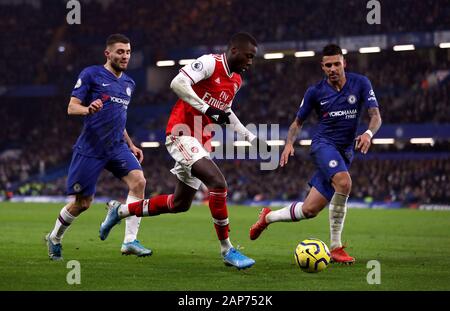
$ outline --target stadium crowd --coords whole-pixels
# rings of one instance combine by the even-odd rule
[[[167,55],[170,49],[181,50],[195,46],[211,46],[224,44],[236,29],[249,31],[261,42],[332,38],[343,36],[388,33],[419,32],[446,29],[450,12],[450,7],[447,0],[435,0],[413,1],[406,0],[384,1],[381,6],[381,14],[384,21],[380,24],[367,24],[366,19],[368,11],[365,1],[304,0],[300,6],[297,0],[265,1],[235,0],[200,0],[195,2],[180,0],[136,0],[131,3],[126,0],[99,0],[82,2],[82,21],[80,25],[72,26],[67,24],[66,17],[68,10],[64,1],[58,3],[41,0],[33,1],[0,1],[0,28],[12,30],[0,32],[1,42],[15,42],[2,48],[1,68],[5,68],[8,62],[8,75],[0,75],[0,85],[12,85],[22,83],[44,83],[64,80],[68,74],[92,63],[92,60],[101,60],[101,51],[104,38],[111,31],[126,33],[131,37],[135,50],[140,49],[153,61]],[[345,23],[336,24],[328,21],[331,15],[336,20],[345,19]],[[120,13],[111,18],[110,13],[112,8]],[[58,53],[59,43],[64,45],[64,53]],[[327,14],[322,13],[322,7],[327,7]]]
[[[447,179],[450,174],[450,157],[430,160],[404,159],[375,159],[365,160],[361,156],[353,162],[350,172],[353,180],[351,199],[368,202],[399,202],[407,206],[422,203],[444,203],[449,201],[450,186]],[[241,203],[247,200],[261,201],[268,200],[303,200],[307,195],[309,188],[308,182],[315,168],[307,155],[307,147],[298,147],[296,157],[291,159],[286,168],[281,168],[271,171],[260,171],[258,161],[242,160],[223,160],[217,162],[227,181],[230,201],[234,203]],[[176,179],[169,171],[173,165],[173,161],[167,157],[165,149],[161,148],[159,150],[145,151],[146,158],[143,167],[147,182],[146,191],[147,196],[164,193],[172,193],[176,184]],[[121,198],[126,198],[126,186],[106,171],[102,173],[97,189],[97,196]],[[63,195],[65,190],[65,176],[54,181],[40,185],[38,193],[45,195]],[[22,188],[23,194],[31,194],[37,189],[36,185],[28,184]],[[198,199],[206,199],[206,194],[200,191]]]
[[[80,118],[71,118],[67,116],[67,98],[55,98],[9,98],[0,105],[0,123],[7,125],[0,127],[0,152],[1,156],[0,161],[0,185],[2,189],[8,189],[18,182],[25,182],[28,178],[38,174],[43,175],[50,169],[66,164],[67,160],[71,155],[73,145],[81,128]]]
[[[7,98],[0,108],[0,120],[9,126],[0,127],[1,138],[0,145],[1,150],[10,149],[0,160],[0,183],[3,189],[11,188],[12,184],[24,182],[30,177],[47,173],[49,169],[66,164],[71,155],[71,147],[79,133],[81,126],[81,118],[70,118],[66,112],[68,95],[51,98],[27,98],[25,104],[22,98]],[[414,54],[404,54],[400,59],[396,53],[385,53],[384,57],[374,57],[369,63],[368,74],[376,90],[384,123],[413,123],[434,122],[441,123],[450,122],[450,108],[447,103],[450,102],[450,83],[432,88],[424,88],[422,83],[431,70],[450,68],[445,61],[437,63],[442,67],[434,67],[425,59],[416,58]],[[281,62],[270,62],[258,60],[253,69],[245,78],[245,85],[235,102],[235,111],[244,124],[253,123],[278,123],[282,126],[289,125],[298,108],[303,93],[308,86],[322,77],[316,60],[310,60],[288,60]],[[133,112],[133,105],[173,105],[176,99],[175,95],[168,87],[155,94],[143,92],[138,93],[128,112]],[[150,130],[160,130],[165,128],[168,114],[160,114],[139,125]],[[157,190],[174,188],[172,183],[166,187],[159,185],[160,181],[168,182],[170,177],[149,181],[149,189]],[[48,184],[54,188],[44,187],[43,193],[63,193],[63,181]],[[362,72],[363,68],[359,68],[357,60],[354,56],[348,55],[348,65],[350,71]],[[99,194],[121,189],[121,185],[110,181],[110,186],[99,186]],[[250,182],[245,190],[237,191],[236,197],[255,197]],[[155,176],[165,176],[168,172],[159,168],[159,173]],[[416,186],[412,186],[401,190],[416,189],[410,193],[417,193]],[[315,124],[316,118],[312,115],[308,123]],[[27,113],[23,114],[23,105],[26,105]],[[420,195],[421,200],[426,199],[427,195]],[[388,189],[382,185],[380,191]],[[102,187],[106,187],[107,191],[102,192]],[[262,193],[272,193],[266,189]],[[148,171],[154,173],[155,167]],[[129,124],[135,124],[132,119]],[[428,186],[426,191],[432,191]],[[277,191],[278,196],[284,196]],[[375,197],[380,198],[379,192]],[[377,191],[374,186],[372,191]]]
[[[371,81],[380,104],[380,109],[384,123],[450,123],[450,107],[447,103],[450,99],[450,83],[445,83],[431,87],[424,85],[429,74],[438,70],[450,70],[450,62],[447,57],[446,52],[439,49],[431,49],[435,52],[437,60],[434,66],[426,55],[418,57],[416,52],[400,54],[395,52],[383,52],[376,56],[370,56],[368,60],[368,67],[361,65],[356,54],[350,54],[346,56],[347,70],[367,75]],[[234,110],[244,124],[252,123],[256,124],[275,123],[286,126],[291,123],[301,101],[304,93],[308,87],[318,82],[323,77],[320,67],[318,57],[304,60],[290,58],[282,61],[268,61],[257,59],[253,68],[244,75],[244,85],[239,92],[234,104]],[[136,102],[145,105],[173,105],[177,98],[167,84],[166,88],[157,93],[141,92]],[[167,115],[162,115],[146,126],[150,129],[159,129],[165,126],[167,119]],[[313,112],[308,123],[314,124],[317,120]]]
[[[435,50],[438,61],[433,65],[427,56],[418,57],[416,52],[401,54],[394,52],[384,52],[379,55],[367,57],[367,67],[358,60],[358,54],[350,54],[346,56],[347,70],[367,75],[371,81],[380,105],[381,114],[385,123],[403,123],[450,122],[450,108],[448,104],[449,92],[449,82],[440,87],[422,89],[422,84],[430,73],[440,69],[449,71],[450,65],[446,51]],[[262,123],[269,123],[290,124],[297,110],[303,95],[308,87],[318,82],[323,77],[317,57],[310,60],[289,60],[277,62],[261,62],[256,64],[249,74],[247,80],[248,88],[242,88],[242,92],[248,92],[248,97],[240,103],[237,99],[237,113],[245,122]],[[257,110],[253,105],[257,104]]]
[[[220,45],[227,41],[230,35],[238,29],[249,31],[262,42],[297,40],[354,35],[375,34],[390,32],[445,30],[446,19],[449,14],[449,8],[445,0],[410,1],[406,0],[386,1],[381,5],[382,24],[369,25],[366,20],[368,10],[365,1],[353,1],[338,2],[331,0],[304,0],[300,6],[297,0],[268,1],[232,0],[203,0],[192,2],[180,0],[155,0],[150,3],[144,0],[135,0],[131,6],[127,0],[116,0],[114,1],[92,1],[86,4],[84,20],[78,33],[80,41],[85,41],[85,37],[104,36],[103,29],[119,28],[118,31],[133,34],[159,53],[164,53],[161,47],[168,48],[192,47],[194,41],[196,45]],[[112,6],[122,13],[111,20],[108,14]],[[345,18],[346,23],[340,23],[339,27],[328,21],[331,15],[337,20]],[[322,14],[322,7],[327,7],[327,15]]]
[[[142,50],[151,61],[167,54],[168,50],[184,49],[199,45],[211,46],[225,43],[231,33],[238,29],[250,31],[260,42],[282,41],[391,32],[438,30],[447,25],[444,19],[450,15],[450,8],[444,0],[411,2],[406,0],[382,2],[383,24],[370,26],[360,19],[365,19],[367,10],[359,1],[338,2],[330,0],[320,0],[321,4],[329,7],[328,14],[338,17],[345,16],[347,22],[338,28],[316,9],[318,0],[305,0],[303,6],[295,5],[297,0],[267,1],[231,0],[197,1],[194,8],[189,1],[176,0],[134,1],[132,6],[125,0],[113,0],[83,2],[83,22],[75,28],[68,29],[65,5],[48,6],[46,1],[33,1],[38,6],[23,5],[19,7],[10,2],[0,3],[0,28],[15,30],[0,32],[2,42],[16,42],[3,47],[0,68],[8,68],[8,74],[0,75],[0,97],[4,87],[26,84],[56,83],[60,89],[56,97],[2,97],[0,110],[0,150],[0,191],[13,191],[17,194],[38,194],[63,195],[65,186],[64,176],[46,183],[36,182],[36,177],[41,177],[68,165],[72,152],[71,148],[81,130],[81,118],[67,116],[67,104],[71,88],[81,67],[103,62],[102,51],[106,28],[129,34],[133,41],[133,48]],[[450,70],[448,51],[436,48],[400,53],[384,51],[378,54],[364,56],[354,53],[346,55],[348,70],[366,74],[371,80],[378,98],[384,123],[450,123],[450,82],[434,86],[427,83],[427,77],[438,70]],[[269,62],[257,57],[254,68],[245,75],[244,85],[235,102],[235,111],[243,123],[277,123],[285,127],[291,123],[307,87],[319,80],[322,76],[317,57],[302,59],[288,58]],[[408,204],[419,202],[449,202],[450,190],[445,182],[450,174],[448,159],[424,160],[388,160],[381,159],[356,160],[352,168],[354,183],[353,198],[401,202]],[[312,166],[303,150],[298,160],[291,163],[292,169],[260,172],[255,161],[221,161],[220,165],[229,184],[231,199],[235,202],[251,199],[303,199],[308,188],[307,181],[312,172]],[[169,171],[173,164],[163,147],[153,151],[146,150],[145,172],[148,180],[147,194],[172,192],[175,180]],[[145,92],[141,87],[133,98],[129,111],[131,116],[134,106],[173,105],[177,98],[168,86],[156,93]],[[97,195],[113,196],[125,192],[123,185],[105,172],[99,182]],[[139,127],[151,130],[165,129],[168,114],[143,118]],[[111,5],[122,13],[112,20],[108,13]],[[313,124],[318,120],[312,115],[308,123]],[[350,14],[360,9],[362,14]],[[57,47],[65,49],[59,54]],[[129,124],[137,125],[131,118]]]
[[[81,118],[74,118],[67,116],[66,109],[69,95],[52,98],[27,98],[25,104],[22,98],[7,98],[0,108],[0,120],[9,126],[0,127],[1,138],[0,145],[1,150],[11,150],[0,159],[0,183],[3,189],[8,189],[13,184],[26,181],[29,177],[47,173],[49,169],[66,164],[71,155],[71,147],[79,133],[81,126]],[[388,57],[373,58],[367,71],[376,90],[384,123],[413,123],[434,122],[441,123],[450,122],[450,83],[432,88],[423,88],[422,82],[433,68],[426,60],[420,60],[412,54],[399,58],[395,53],[386,53]],[[266,62],[259,60],[246,78],[244,87],[235,103],[235,111],[244,124],[253,123],[278,123],[282,126],[288,126],[295,115],[303,93],[308,86],[321,78],[320,68],[315,60],[303,61]],[[133,105],[173,105],[176,99],[175,95],[168,87],[155,94],[140,92],[128,110],[131,116]],[[150,119],[138,126],[151,130],[160,130],[165,128],[168,115],[164,113]],[[149,190],[170,189],[173,184],[164,187],[158,184],[162,180],[167,183],[169,177],[149,181]],[[357,72],[362,71],[355,58],[349,55],[348,67]],[[250,182],[246,189],[238,191],[236,196],[255,196]],[[59,181],[52,189],[44,188],[52,193],[63,193],[63,182]],[[108,182],[112,186],[103,186],[110,191],[114,191],[122,187],[113,182]],[[165,176],[167,171],[159,169],[157,176]],[[316,118],[312,116],[308,123],[312,124],[316,123]],[[450,68],[446,62],[438,62],[444,67]],[[27,114],[23,113],[23,105],[26,105]],[[401,190],[416,189],[417,185]],[[262,193],[271,193],[267,188]],[[156,168],[151,168],[148,172],[154,172]],[[380,191],[388,189],[382,185]],[[137,125],[131,119],[129,124]],[[416,66],[407,66],[410,62]],[[377,191],[375,185],[371,191]],[[98,193],[102,193],[101,185]],[[420,199],[424,199],[428,196],[424,195]],[[380,198],[379,192],[375,197]]]

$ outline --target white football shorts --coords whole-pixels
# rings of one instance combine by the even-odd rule
[[[197,139],[191,136],[180,136],[168,135],[166,138],[166,147],[169,153],[176,162],[174,167],[171,171],[180,181],[193,188],[198,190],[200,187],[202,182],[191,174],[192,165],[197,161],[205,157],[210,158],[210,154]]]

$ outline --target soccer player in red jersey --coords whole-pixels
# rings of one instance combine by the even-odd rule
[[[227,208],[227,183],[220,170],[210,157],[211,146],[209,142],[212,136],[207,126],[211,124],[231,124],[235,131],[243,135],[252,145],[267,148],[266,143],[260,140],[246,128],[242,124],[231,109],[232,102],[242,83],[241,73],[249,69],[257,52],[257,42],[250,34],[241,32],[232,36],[226,52],[220,55],[216,54],[203,55],[193,62],[183,67],[171,83],[172,90],[178,95],[179,99],[172,110],[166,130],[166,146],[168,151],[177,162],[171,172],[177,176],[178,182],[174,193],[169,195],[160,195],[132,204],[122,204],[117,201],[108,202],[108,212],[105,220],[100,227],[100,238],[104,240],[113,226],[118,223],[120,219],[130,215],[143,216],[153,216],[165,213],[175,213],[184,212],[188,210],[197,191],[203,182],[209,191],[209,206],[220,244],[221,254],[226,265],[234,266],[239,269],[251,267],[256,261],[245,256],[233,247],[229,238],[229,224]]]

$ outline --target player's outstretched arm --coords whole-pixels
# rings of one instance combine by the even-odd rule
[[[288,135],[285,146],[280,159],[280,166],[283,167],[288,163],[288,160],[289,156],[293,156],[295,151],[293,146],[303,124],[301,120],[297,117],[290,126],[289,128]]]
[[[93,114],[101,110],[103,106],[103,102],[99,99],[95,100],[87,107],[83,106],[81,100],[75,97],[71,97],[70,101],[68,105],[68,114],[71,115],[83,115]]]
[[[244,136],[246,141],[250,142],[253,146],[257,148],[257,150],[258,154],[262,153],[269,152],[271,151],[271,147],[262,139],[258,137],[250,131],[244,126],[236,115],[232,110],[231,108],[226,109],[226,113],[229,113],[229,117],[230,123],[235,131]]]
[[[170,85],[171,89],[177,94],[179,98],[188,103],[197,110],[211,118],[215,123],[222,124],[229,124],[230,122],[229,117],[230,113],[221,110],[214,107],[208,105],[201,99],[198,96],[193,89],[192,86],[193,83],[191,79],[184,74],[185,73],[180,72],[172,81]]]
[[[232,110],[233,109],[229,108],[225,111],[230,113],[229,117],[230,123],[235,131],[244,136],[246,141],[251,142],[256,138],[257,138],[257,136],[251,132],[244,126],[236,115]]]
[[[371,145],[371,139],[376,133],[379,129],[381,127],[382,121],[379,109],[375,107],[368,109],[369,117],[370,118],[368,130],[355,138],[356,142],[355,150],[361,150],[362,153],[365,154],[367,153]]]

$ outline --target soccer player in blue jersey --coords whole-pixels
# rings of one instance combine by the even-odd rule
[[[74,195],[74,200],[62,208],[56,221],[55,227],[46,237],[48,248],[48,254],[51,260],[62,260],[61,243],[64,233],[70,225],[79,215],[90,207],[96,190],[96,184],[99,176],[104,168],[127,184],[129,191],[127,199],[127,203],[143,200],[146,182],[141,167],[143,156],[143,151],[134,145],[125,128],[128,108],[135,86],[135,82],[125,74],[131,54],[130,40],[122,34],[112,34],[107,39],[105,52],[106,64],[87,67],[80,74],[72,93],[68,108],[68,115],[84,115],[84,126],[82,132],[73,148],[73,154],[67,180],[67,195]],[[130,216],[126,220],[125,238],[121,248],[122,254],[133,254],[140,257],[151,255],[152,251],[142,246],[136,238],[141,218]]]
[[[356,260],[347,254],[341,241],[341,236],[347,211],[347,202],[351,189],[352,181],[348,171],[353,158],[354,149],[359,150],[364,154],[368,151],[373,136],[381,126],[381,118],[376,98],[369,79],[365,76],[354,73],[346,73],[344,69],[346,65],[341,48],[333,43],[324,47],[321,65],[326,77],[317,84],[307,89],[295,120],[290,126],[285,147],[280,160],[280,166],[284,167],[288,162],[289,156],[294,156],[294,149],[293,145],[302,126],[313,109],[318,114],[319,120],[318,129],[312,141],[311,156],[317,169],[309,183],[311,189],[303,203],[295,202],[281,209],[274,211],[268,208],[263,208],[257,222],[250,228],[250,239],[255,240],[269,224],[282,221],[298,221],[315,217],[329,203],[329,214],[331,241],[330,245],[332,261],[344,263],[352,263]],[[356,136],[361,111],[366,106],[368,110],[370,120],[368,129],[363,134]]]

